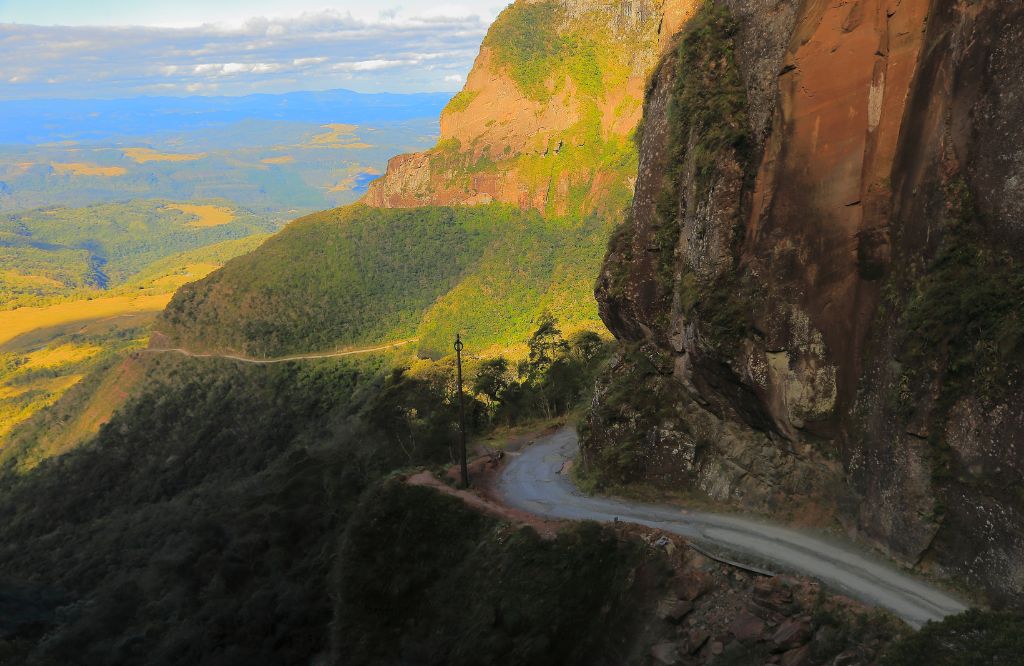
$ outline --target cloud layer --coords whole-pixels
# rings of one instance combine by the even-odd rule
[[[43,97],[118,97],[140,95],[239,94],[344,88],[365,92],[451,91],[458,89],[471,65],[489,21],[479,16],[435,16],[411,18],[384,15],[377,21],[362,20],[333,10],[282,19],[253,18],[238,27],[207,25],[194,28],[78,27],[0,24],[0,99]]]

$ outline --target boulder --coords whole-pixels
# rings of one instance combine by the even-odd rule
[[[780,662],[782,666],[804,666],[810,663],[810,645],[803,645],[805,646],[790,650],[784,653]]]
[[[859,666],[867,663],[862,657],[857,649],[851,649],[845,651],[834,657],[831,663],[831,666]]]
[[[753,598],[754,604],[761,608],[783,612],[789,610],[793,602],[793,595],[792,590],[771,580],[765,580],[756,582],[754,589]]]
[[[690,571],[675,578],[672,584],[672,588],[677,597],[684,600],[692,602],[710,589],[711,584],[708,576],[702,572]]]
[[[699,628],[688,631],[684,649],[687,654],[693,654],[697,652],[703,647],[710,637],[710,633],[704,629]]]
[[[809,621],[805,618],[789,618],[781,624],[772,636],[771,640],[782,649],[790,649],[798,647],[808,642],[811,636],[811,626]]]
[[[692,602],[680,599],[670,597],[662,600],[659,604],[657,614],[660,619],[677,625],[688,614],[692,611],[693,607]]]
[[[651,649],[650,654],[655,664],[663,666],[672,666],[679,663],[679,651],[677,645],[671,642],[663,642],[654,645]]]
[[[746,611],[742,611],[732,622],[730,626],[731,633],[741,642],[752,642],[760,639],[764,637],[765,623],[762,619]]]

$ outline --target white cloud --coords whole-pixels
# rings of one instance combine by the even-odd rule
[[[255,18],[236,25],[208,24],[191,28],[113,27],[48,27],[0,23],[0,40],[3,44],[6,79],[0,79],[0,98],[32,96],[111,97],[145,94],[158,90],[236,94],[344,87],[365,92],[451,91],[458,87],[477,53],[488,21],[475,15],[438,12],[412,14],[398,10],[368,20],[336,11],[312,12],[286,18]],[[44,85],[50,79],[63,81],[58,85]]]
[[[332,69],[339,71],[371,71],[394,68],[406,65],[414,64],[414,61],[408,60],[397,60],[376,59],[372,60],[368,60],[334,64]]]

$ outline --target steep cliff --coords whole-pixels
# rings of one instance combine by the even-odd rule
[[[1002,599],[1024,593],[1024,499],[1019,492],[1024,463],[1016,446],[1024,437],[1024,413],[1012,401],[1024,368],[1024,273],[1021,269],[1024,90],[1024,10],[1012,3],[923,0],[778,1],[722,0],[705,4],[660,63],[645,100],[638,183],[630,214],[613,239],[597,288],[600,313],[609,328],[632,348],[602,382],[588,423],[585,459],[592,474],[608,484],[644,479],[695,488],[723,500],[818,521],[834,516],[848,529],[907,562],[981,584]]]
[[[449,104],[441,115],[441,136],[437,146],[428,152],[396,156],[390,161],[386,176],[372,183],[364,202],[375,207],[411,207],[429,205],[469,205],[498,201],[556,216],[613,210],[627,204],[636,174],[635,151],[629,138],[640,119],[644,85],[666,41],[693,12],[697,0],[647,0],[598,3],[581,0],[533,0],[514,3],[499,16],[487,35],[463,90]]]

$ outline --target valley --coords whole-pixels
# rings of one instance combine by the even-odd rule
[[[1024,474],[1018,446],[1024,423],[1013,393],[1024,375],[1024,287],[1020,267],[1021,109],[1024,9],[997,1],[863,0],[827,3],[792,0],[516,0],[494,17],[455,96],[327,93],[11,103],[0,167],[0,611],[0,664],[477,664],[887,666],[1017,663],[1024,645]],[[445,20],[392,21],[319,16],[327,31],[425,31]],[[272,56],[299,23],[249,22],[231,34]],[[396,53],[336,66],[344,75],[406,67],[432,72],[432,57]],[[196,65],[221,77],[288,69],[288,64]],[[470,485],[458,481],[460,443],[468,439]]]
[[[149,327],[179,287],[207,276],[235,257],[250,252],[295,215],[356,199],[392,153],[425,145],[436,131],[436,115],[446,96],[393,97],[385,105],[343,92],[321,94],[319,103],[294,95],[251,100],[238,112],[239,100],[165,102],[160,108],[158,127],[144,102],[91,100],[68,105],[63,111],[33,109],[32,103],[0,102],[0,113],[9,121],[0,150],[0,351],[6,371],[0,372],[0,449],[13,428],[56,401],[103,360],[146,344]],[[33,354],[76,344],[85,336],[105,350],[90,360],[50,364],[45,381],[22,367]],[[377,113],[377,126],[331,123],[332,118],[372,119]],[[347,99],[349,111],[330,109],[325,100]],[[59,125],[60,136],[46,134]],[[144,136],[131,132],[146,127]]]

